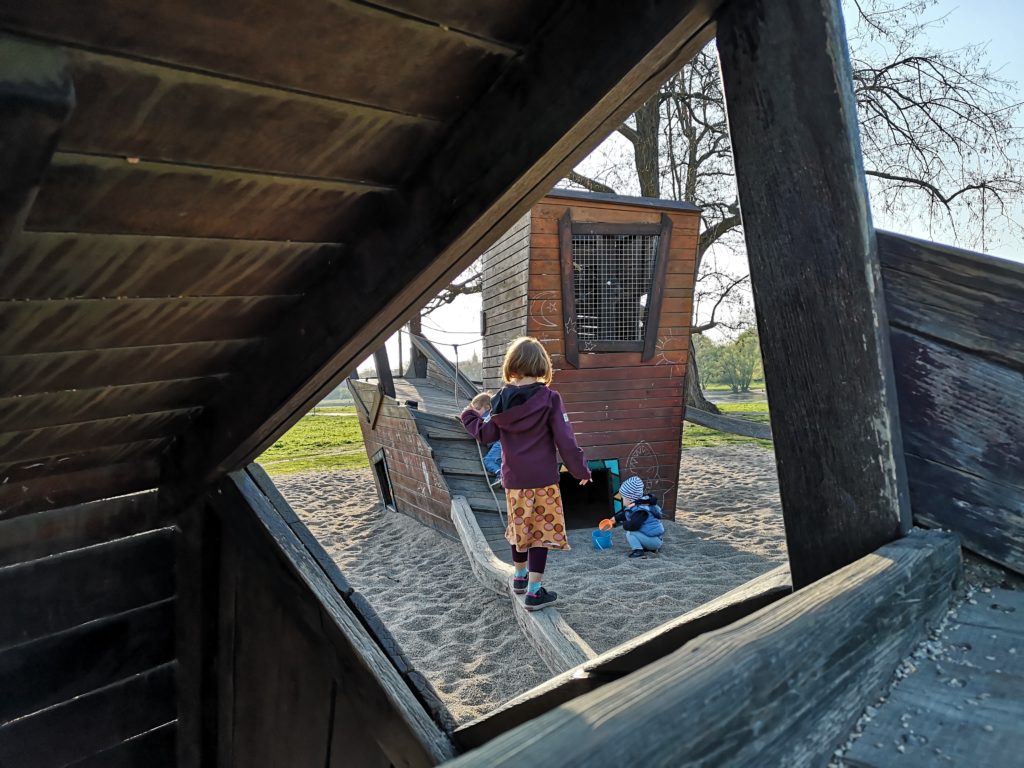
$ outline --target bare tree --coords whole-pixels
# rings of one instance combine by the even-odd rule
[[[1013,84],[999,77],[987,61],[984,46],[975,45],[940,51],[927,41],[929,29],[944,19],[928,20],[924,16],[937,0],[852,0],[848,28],[865,166],[875,208],[890,213],[926,215],[935,227],[984,250],[987,230],[995,220],[1015,231],[1021,231],[1020,222],[1013,220],[1013,209],[1024,197],[1021,156],[1022,132],[1015,122],[1021,107]],[[572,184],[603,191],[639,190],[642,195],[694,202],[703,211],[697,258],[698,287],[695,293],[695,309],[712,307],[708,320],[693,328],[694,335],[722,325],[721,307],[734,301],[746,283],[745,276],[724,274],[706,255],[717,245],[742,253],[741,226],[721,82],[713,45],[708,45],[617,130],[631,144],[631,157],[614,160],[588,177],[576,170],[566,179]],[[691,342],[688,404],[713,410],[700,391],[695,350]]]

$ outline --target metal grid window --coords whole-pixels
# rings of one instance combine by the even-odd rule
[[[573,270],[577,335],[582,348],[603,342],[643,342],[656,258],[659,246],[659,236],[646,234],[572,234]]]

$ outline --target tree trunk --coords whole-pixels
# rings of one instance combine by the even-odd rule
[[[701,387],[695,346],[691,337],[689,344],[689,350],[686,381],[686,405],[712,413],[720,413],[718,407],[704,397]]]
[[[410,364],[406,375],[415,378],[426,378],[427,374],[427,359],[423,353],[416,347],[412,344],[410,354]],[[409,333],[421,337],[422,337],[422,329],[421,316],[418,314],[409,321]]]
[[[656,198],[660,197],[659,158],[659,147],[658,138],[660,122],[659,96],[657,93],[635,113],[637,141],[633,141],[636,167],[642,196]]]

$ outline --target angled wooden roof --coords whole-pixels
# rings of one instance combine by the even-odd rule
[[[594,10],[585,2],[548,3],[540,0],[328,2],[99,0],[90,4],[55,0],[0,7],[0,96],[7,108],[0,132],[12,151],[4,156],[0,246],[0,515],[135,490],[170,480],[198,481],[241,466],[269,444],[503,230],[651,91],[666,73],[710,37],[710,3],[650,2]]]

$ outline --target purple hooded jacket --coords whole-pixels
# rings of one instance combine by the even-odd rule
[[[500,440],[502,448],[502,483],[505,488],[514,489],[538,488],[559,483],[559,475],[556,448],[563,462],[574,477],[580,480],[591,479],[591,474],[567,417],[559,393],[542,385],[523,402],[511,405],[507,410],[494,409],[488,422],[470,408],[462,412],[461,419],[467,432],[480,442],[489,443]],[[508,384],[494,397],[495,401],[507,394],[521,389]]]

